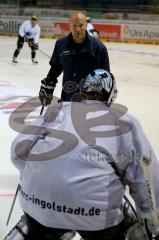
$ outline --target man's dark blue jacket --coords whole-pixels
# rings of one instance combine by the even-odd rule
[[[97,40],[86,33],[86,38],[82,44],[76,44],[73,40],[71,32],[67,37],[57,40],[55,46],[50,62],[51,68],[47,76],[47,83],[52,83],[53,86],[55,86],[57,82],[57,78],[63,71],[63,82],[62,84],[63,88],[61,98],[64,101],[70,101],[73,94],[78,91],[78,85],[83,78],[96,69],[104,69],[110,71],[109,60],[107,49],[103,43]]]

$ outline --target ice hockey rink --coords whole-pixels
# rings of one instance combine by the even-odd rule
[[[55,40],[51,39],[40,39],[40,51],[37,52],[38,65],[33,65],[31,61],[30,50],[26,43],[22,50],[18,60],[20,62],[16,65],[12,65],[12,56],[16,46],[17,37],[7,37],[1,36],[0,39],[0,240],[2,239],[7,232],[19,219],[22,213],[17,199],[8,227],[6,227],[6,223],[7,219],[16,189],[19,177],[19,173],[11,163],[10,160],[10,147],[13,139],[18,133],[9,127],[9,117],[11,113],[18,105],[27,100],[27,97],[31,97],[38,96],[40,82],[46,75],[49,69],[49,56],[51,56],[54,46]],[[110,60],[111,70],[115,76],[119,92],[117,102],[127,106],[130,113],[134,114],[140,121],[144,130],[156,152],[158,155],[159,149],[159,50],[159,46],[157,45],[136,44],[118,43],[112,43],[105,43],[108,49]],[[58,85],[55,91],[55,96],[60,97],[61,83],[62,75],[60,76]],[[44,55],[41,51],[47,54],[48,56]],[[79,238],[76,235],[76,240]],[[40,111],[40,107],[37,111]]]

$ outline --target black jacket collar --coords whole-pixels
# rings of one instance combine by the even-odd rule
[[[89,36],[89,35],[86,31],[86,35],[85,40],[84,40],[82,49],[80,53],[81,53],[90,52],[88,53],[92,52],[91,42],[90,40],[91,36]],[[68,44],[70,49],[74,50],[74,46],[75,42],[74,44],[72,33],[71,32],[68,36]]]

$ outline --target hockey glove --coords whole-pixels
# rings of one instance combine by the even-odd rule
[[[38,43],[33,43],[32,46],[35,50],[38,50],[39,46]]]
[[[41,85],[39,93],[39,98],[42,105],[46,106],[50,104],[53,98],[53,93],[54,89],[53,82],[51,82],[47,83],[47,79],[45,78],[41,81]]]
[[[28,32],[26,32],[24,36],[24,41],[26,42],[30,41],[29,40],[30,33]]]
[[[33,40],[32,39],[28,39],[27,41],[28,43],[28,45],[31,49],[34,44]]]
[[[34,50],[38,50],[39,46],[38,43],[34,43],[34,42],[30,40],[30,42],[28,39],[28,44],[31,49]]]

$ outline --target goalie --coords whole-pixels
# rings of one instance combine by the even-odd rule
[[[130,231],[127,239],[140,240],[145,240],[152,239],[152,235],[149,231],[151,228],[151,209],[149,195],[144,177],[144,173],[139,160],[143,156],[149,157],[150,150],[154,172],[153,181],[158,182],[156,175],[158,171],[158,166],[155,155],[138,121],[132,116],[126,113],[127,109],[125,106],[118,104],[113,104],[117,94],[117,90],[115,80],[112,74],[106,70],[98,69],[88,75],[78,86],[80,93],[76,93],[73,97],[71,102],[59,102],[49,106],[44,116],[40,116],[32,125],[27,127],[14,141],[12,145],[12,162],[19,170],[22,177],[19,187],[20,203],[25,215],[28,231],[21,239],[42,240],[62,240],[71,239],[74,235],[75,231],[79,233],[84,240],[123,240],[126,238],[127,230],[125,226],[126,215],[123,207],[123,199],[125,192],[125,187],[129,185],[130,193],[135,202],[137,213],[139,217],[137,226],[133,230],[131,236]],[[139,222],[145,222],[145,218],[148,223],[149,230],[146,231]],[[156,198],[157,200],[159,191],[155,191]],[[158,189],[158,183],[156,183],[156,189]]]

